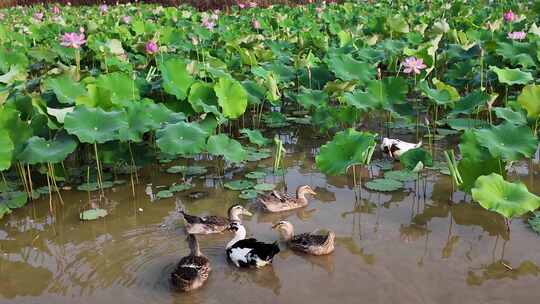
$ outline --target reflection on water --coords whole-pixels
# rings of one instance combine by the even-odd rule
[[[502,217],[481,208],[461,192],[453,193],[449,177],[429,172],[418,181],[406,183],[406,190],[394,193],[378,193],[355,186],[350,176],[326,177],[315,169],[314,156],[320,144],[301,132],[292,131],[281,136],[287,144],[286,173],[278,176],[268,175],[264,180],[292,193],[299,185],[310,184],[318,193],[307,208],[278,214],[264,214],[255,203],[239,200],[236,192],[222,189],[224,181],[213,169],[216,165],[206,157],[199,158],[209,169],[207,175],[190,177],[195,188],[177,195],[189,213],[201,215],[215,214],[225,216],[230,205],[242,203],[256,214],[244,220],[248,233],[264,241],[277,241],[279,236],[269,228],[276,220],[290,220],[299,232],[331,228],[336,234],[336,251],[330,256],[317,257],[291,252],[281,243],[283,251],[275,258],[273,266],[257,271],[238,270],[225,261],[224,246],[232,237],[229,233],[200,237],[201,251],[211,259],[213,271],[206,286],[190,294],[175,292],[169,286],[168,277],[178,259],[188,253],[181,221],[174,199],[155,199],[155,194],[165,186],[182,182],[182,175],[164,173],[165,169],[177,163],[153,165],[141,172],[134,199],[129,185],[118,185],[105,191],[106,200],[77,191],[63,192],[64,206],[56,202],[54,215],[48,212],[48,198],[32,203],[0,221],[0,303],[49,303],[70,302],[74,299],[79,303],[111,302],[126,303],[300,303],[356,302],[361,298],[364,302],[387,303],[469,303],[471,298],[477,303],[519,303],[536,302],[539,296],[538,281],[540,274],[540,238],[529,230],[523,220],[513,220],[509,234]],[[78,211],[93,202],[110,211],[110,216],[94,222],[79,222]],[[538,175],[531,173],[530,166],[538,167],[537,163],[516,166],[513,176],[522,178],[533,191]],[[258,163],[225,171],[228,178],[241,178],[246,171],[269,170],[256,165],[271,166],[272,160],[265,160]],[[373,167],[357,171],[363,181],[382,174],[381,170]],[[188,196],[191,192],[205,194],[197,198]]]

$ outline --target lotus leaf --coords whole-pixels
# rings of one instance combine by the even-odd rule
[[[489,175],[481,176],[476,180],[474,188],[471,190],[473,199],[479,203],[485,209],[496,212],[509,219],[515,216],[520,216],[528,212],[534,211],[540,207],[540,197],[529,192],[526,186],[522,183],[513,183],[505,181],[501,175],[494,173]]]
[[[113,108],[113,104],[111,98],[111,91],[104,88],[99,87],[94,84],[87,84],[87,94],[77,97],[75,101],[76,105],[83,105],[89,107],[99,107],[106,110]]]
[[[238,141],[230,138],[224,134],[217,135],[212,135],[208,140],[208,152],[214,155],[220,155],[224,157],[228,161],[235,163],[239,163],[243,161],[247,158],[247,152]]]
[[[500,157],[506,160],[514,161],[519,160],[524,157],[531,157],[535,152],[538,146],[538,141],[529,127],[525,126],[515,126],[507,122],[500,124],[500,125],[482,129],[476,131],[477,135],[477,139],[480,144],[488,149],[491,154],[495,157]]]
[[[403,187],[403,183],[397,180],[384,178],[385,179],[376,179],[366,182],[364,186],[369,189],[371,190],[384,192],[388,192],[395,191],[402,188]]]
[[[148,112],[146,104],[142,102],[131,102],[125,107],[126,115],[126,127],[119,130],[119,140],[125,142],[129,141],[134,142],[141,142],[145,133],[153,129],[155,122],[150,115],[150,113]]]
[[[29,139],[25,148],[18,157],[27,164],[33,165],[43,163],[57,163],[61,162],[77,148],[77,142],[70,136],[58,136],[54,139],[50,140],[35,136]]]
[[[10,192],[0,193],[0,205],[4,205],[8,207],[10,209],[14,209],[23,207],[27,203],[28,199],[27,195],[25,192],[19,191],[14,191]]]
[[[368,63],[355,60],[350,54],[341,54],[339,55],[335,55],[330,58],[328,63],[330,68],[335,74],[339,78],[346,81],[352,80],[356,80],[361,83],[365,83],[370,80],[374,78],[376,71],[374,66]]]
[[[175,124],[168,125],[164,128],[159,130],[156,132],[157,144],[161,151],[173,155],[192,155],[203,152],[206,147],[206,139],[209,135],[197,125],[193,123],[179,122]]]
[[[165,91],[170,94],[176,96],[176,98],[180,100],[184,100],[187,96],[188,91],[191,85],[194,81],[192,76],[188,73],[186,64],[182,59],[176,58],[171,58],[159,64],[159,68],[162,74],[163,82],[163,87]]]
[[[240,132],[248,137],[250,142],[259,146],[264,146],[270,143],[270,139],[265,138],[259,130],[241,129]]]
[[[529,219],[528,222],[531,228],[536,232],[540,234],[540,212],[535,212],[534,216]],[[0,212],[0,219],[1,217],[1,210]]]
[[[96,209],[90,209],[80,213],[80,219],[83,220],[87,221],[90,220],[96,220],[100,218],[104,217],[108,215],[108,213],[106,210],[98,208],[94,208]]]
[[[175,173],[181,173],[185,175],[186,176],[200,175],[204,174],[208,171],[205,167],[201,166],[174,166],[167,169],[166,172],[174,174]]]
[[[85,183],[77,186],[77,190],[82,191],[95,191],[100,189],[99,185],[95,182],[91,182],[89,183]],[[114,183],[110,181],[103,181],[102,186],[103,189],[113,187]]]
[[[495,66],[490,66],[490,70],[496,73],[500,82],[506,84],[510,85],[519,84],[526,84],[534,80],[532,76],[530,72],[523,72],[519,69],[515,69],[505,68],[502,69]]]
[[[454,109],[450,112],[452,115],[463,114],[470,114],[476,111],[479,107],[483,105],[485,106],[490,99],[490,95],[484,92],[480,91],[476,91],[469,94],[458,101],[455,105]]]
[[[188,100],[194,110],[199,113],[204,112],[208,112],[203,105],[209,106],[210,105],[217,105],[217,97],[212,86],[212,85],[206,83],[200,82],[194,82],[190,89]]]
[[[391,179],[403,182],[415,181],[414,180],[418,179],[418,174],[411,171],[405,170],[399,170],[395,171],[388,171],[384,173],[384,178],[387,179]]]
[[[160,190],[162,191],[157,192],[156,196],[158,199],[169,198],[174,196],[174,193],[172,191],[168,190]]]
[[[86,95],[86,90],[84,85],[73,80],[69,75],[63,75],[55,78],[50,78],[45,81],[45,87],[52,90],[55,94],[59,102],[66,104],[74,104],[77,97]]]
[[[222,109],[224,116],[231,119],[237,118],[242,115],[245,111],[247,106],[247,93],[243,86],[236,80],[222,77],[214,87],[215,93],[218,98],[218,102]]]
[[[253,188],[258,191],[270,191],[274,189],[276,185],[267,183],[262,183],[254,186]]]
[[[11,213],[11,209],[5,204],[4,203],[0,203],[0,219],[1,219],[6,215]],[[256,198],[256,195],[255,196]]]
[[[87,143],[104,143],[113,140],[118,139],[120,130],[128,127],[125,111],[113,111],[107,112],[100,108],[89,108],[85,106],[77,106],[74,111],[66,115],[64,123],[64,127],[68,133],[78,136],[80,142]]]
[[[304,88],[301,93],[297,95],[297,102],[304,107],[304,108],[309,109],[312,107],[317,107],[324,106],[327,104],[329,96],[324,92],[325,91],[306,89]]]
[[[171,186],[170,186],[168,190],[172,192],[179,192],[191,189],[192,187],[193,189],[193,185],[188,183],[184,183],[180,184],[174,184]]]
[[[418,85],[419,88],[425,96],[432,100],[438,105],[446,106],[447,105],[453,103],[452,97],[448,91],[444,90],[433,89],[429,87],[429,84],[425,81],[421,81]]]
[[[259,171],[254,171],[246,174],[245,177],[249,179],[260,179],[264,178],[267,174],[265,172]]]
[[[366,164],[370,151],[375,144],[375,135],[368,132],[359,132],[351,128],[337,133],[332,140],[321,147],[320,152],[316,157],[316,163],[319,169],[325,173],[331,175],[345,174],[348,168],[353,165],[360,164]]]
[[[417,148],[415,149],[411,149],[404,153],[400,157],[400,162],[407,170],[412,171],[416,171],[424,167],[428,167],[433,165],[433,160],[431,154],[427,151],[422,148]]]
[[[116,105],[125,107],[131,102],[139,99],[139,91],[134,80],[128,75],[120,72],[116,72],[110,74],[102,75],[97,79],[96,84],[97,87],[110,91],[111,102]]]
[[[540,85],[528,85],[523,88],[521,93],[517,99],[518,103],[527,111],[527,116],[532,119],[537,119],[540,115]]]
[[[12,141],[7,130],[0,129],[0,171],[2,171],[10,168],[14,146]]]
[[[242,199],[243,199],[247,200],[256,198],[259,194],[260,193],[255,190],[249,189],[245,190],[242,190],[239,195],[238,197]]]
[[[249,150],[246,152],[248,152],[246,160],[251,162],[269,158],[271,155],[269,152],[265,151],[259,151]]]
[[[255,184],[253,182],[246,180],[234,180],[236,181],[231,181],[224,184],[225,188],[229,188],[228,189],[237,191],[244,190],[252,188]]]
[[[517,125],[525,125],[527,124],[527,120],[524,114],[520,111],[514,111],[510,108],[498,107],[493,108],[497,116],[497,117],[503,119],[512,124]]]
[[[32,130],[28,123],[23,122],[20,117],[20,113],[16,110],[5,106],[0,108],[0,129],[8,132],[10,138],[14,148],[13,149],[12,158],[18,155],[23,148],[25,143],[32,135]]]

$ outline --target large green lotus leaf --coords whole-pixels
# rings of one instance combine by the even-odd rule
[[[254,182],[246,180],[234,180],[236,181],[231,181],[224,184],[224,187],[229,189],[237,191],[244,190],[252,188],[255,184]]]
[[[366,182],[364,186],[369,189],[371,190],[383,192],[388,192],[395,191],[403,187],[403,183],[399,181],[393,179],[379,178],[380,179],[376,179]]]
[[[57,163],[61,162],[77,148],[77,142],[73,137],[65,135],[60,135],[50,141],[40,137],[34,136],[29,139],[24,149],[18,158],[24,162],[31,165],[47,163]]]
[[[441,81],[436,78],[433,78],[432,81],[436,88],[440,91],[446,91],[450,96],[452,101],[456,101],[460,99],[460,95],[457,89],[456,88]]]
[[[305,108],[309,109],[313,107],[325,106],[327,104],[329,96],[326,92],[319,90],[313,90],[304,88],[301,93],[297,95],[297,102]]]
[[[0,130],[4,130],[8,132],[10,138],[13,145],[12,159],[19,154],[24,147],[25,142],[32,136],[32,130],[30,126],[27,122],[23,122],[20,117],[20,113],[16,110],[9,107],[5,106],[0,108]]]
[[[466,158],[474,160],[483,160],[487,159],[492,158],[488,150],[479,143],[477,139],[477,135],[474,130],[470,129],[465,131],[461,137],[459,147],[462,158]]]
[[[262,100],[263,101],[265,97],[267,92],[266,88],[260,85],[253,81],[249,80],[246,80],[242,82],[243,87],[245,88],[248,94],[248,102],[251,104],[260,104]]]
[[[360,91],[356,91],[351,93],[349,92],[345,93],[342,100],[347,104],[354,107],[359,110],[363,112],[367,112],[381,107],[379,100],[369,93]]]
[[[400,156],[400,163],[408,170],[412,171],[416,169],[422,169],[425,167],[429,167],[433,165],[433,160],[431,154],[427,151],[422,148],[416,148],[407,151]]]
[[[74,104],[77,97],[86,95],[86,89],[83,84],[79,83],[75,81],[68,75],[63,75],[61,76],[47,79],[44,83],[46,88],[52,90],[55,94],[59,102],[66,104]]]
[[[169,109],[168,107],[161,103],[157,104],[150,100],[146,99],[142,101],[142,102],[152,122],[151,127],[152,130],[156,130],[160,128],[166,124],[173,124],[182,121],[186,120],[185,114],[180,112],[176,113]]]
[[[526,186],[522,183],[513,183],[505,181],[501,175],[494,173],[489,175],[481,176],[476,180],[474,188],[471,190],[473,199],[479,203],[485,209],[496,212],[509,219],[515,216],[520,216],[528,212],[534,211],[540,207],[540,197],[529,192]]]
[[[510,85],[519,84],[527,84],[533,80],[532,74],[528,72],[523,72],[519,69],[513,69],[507,68],[501,69],[495,66],[490,66],[490,70],[496,73],[498,77],[499,82]]]
[[[21,191],[11,191],[13,192],[8,192],[0,193],[0,205],[4,205],[11,209],[15,209],[23,207],[28,201],[28,197],[26,193]]]
[[[25,68],[18,66],[11,66],[10,71],[5,74],[0,76],[0,83],[4,83],[5,84],[10,85],[18,81],[25,81],[27,78],[28,74]]]
[[[486,121],[477,119],[467,118],[454,118],[450,119],[446,119],[445,121],[452,129],[461,131],[469,129],[474,128],[484,127],[489,125]]]
[[[511,108],[499,107],[492,108],[496,114],[498,118],[504,119],[506,121],[515,125],[525,125],[527,124],[527,120],[525,116],[525,114],[520,111],[513,111]]]
[[[418,85],[419,88],[423,94],[438,105],[445,106],[449,104],[453,103],[452,97],[448,91],[444,90],[433,89],[429,87],[429,84],[425,81],[421,81]]]
[[[452,115],[463,114],[470,114],[476,111],[479,107],[483,105],[485,106],[491,97],[486,93],[478,90],[473,92],[462,98],[456,103],[454,109],[450,112]]]
[[[243,134],[248,137],[250,142],[259,146],[264,146],[270,143],[270,139],[265,138],[259,130],[241,129],[239,133]]]
[[[238,117],[242,115],[245,111],[247,106],[247,93],[243,86],[237,81],[233,79],[227,78],[222,77],[214,87],[215,92],[218,98],[218,102],[222,109],[223,113],[225,117],[233,119]]]
[[[521,93],[517,99],[518,103],[527,111],[527,116],[532,119],[537,119],[540,115],[540,85],[528,85],[523,88]]]
[[[13,142],[12,141],[7,130],[1,129],[0,130],[0,171],[3,171],[9,169],[11,165],[12,156],[14,148]]]
[[[96,220],[99,218],[104,217],[108,215],[108,213],[106,210],[98,208],[94,209],[90,209],[80,213],[80,219],[83,220]]]
[[[247,158],[247,152],[238,141],[230,138],[224,134],[220,134],[218,135],[212,135],[208,140],[208,152],[214,155],[221,155],[228,161],[235,163],[239,163],[243,161]]]
[[[386,24],[389,30],[396,33],[408,33],[409,31],[409,26],[406,19],[401,15],[397,15],[393,16],[386,19]]]
[[[139,91],[137,86],[135,82],[129,75],[118,72],[99,76],[96,82],[96,86],[109,91],[111,98],[111,102],[116,105],[125,107],[131,102],[139,99]]]
[[[400,77],[387,77],[380,80],[375,80],[369,81],[368,85],[367,90],[372,97],[380,104],[382,108],[387,109],[391,109],[392,105],[405,103],[406,99],[406,95],[408,91],[408,86],[406,80]]]
[[[359,132],[351,128],[349,128],[336,134],[332,140],[321,147],[320,152],[316,157],[316,163],[319,169],[326,174],[333,175],[345,174],[347,170],[351,165],[364,164],[368,156],[369,151],[375,144],[375,134],[367,132]]]
[[[145,133],[153,129],[154,129],[155,123],[150,114],[145,103],[136,101],[128,104],[125,109],[126,113],[126,119],[127,123],[126,127],[119,130],[119,140],[124,142],[128,141],[137,142],[141,142],[143,138],[142,137]]]
[[[179,122],[177,123],[168,125],[164,128],[157,131],[156,133],[157,141],[156,140],[158,146],[162,152],[173,155],[192,155],[203,152],[206,147],[206,141],[208,134],[197,125],[193,123]]]
[[[194,80],[192,76],[188,73],[186,64],[182,59],[176,58],[171,58],[159,64],[159,68],[162,74],[163,82],[163,87],[166,92],[172,95],[176,96],[176,98],[182,100],[186,98],[189,89]]]
[[[107,112],[100,108],[91,108],[84,106],[77,106],[73,112],[67,114],[64,121],[64,127],[68,133],[78,136],[80,142],[87,143],[105,143],[105,142],[118,139],[120,130],[128,127],[125,111],[111,111]]]
[[[515,161],[519,160],[524,157],[531,157],[535,152],[538,146],[538,141],[529,127],[525,126],[515,126],[507,122],[502,123],[502,124],[488,128],[477,130],[477,139],[480,144],[488,149],[493,157],[500,157],[506,160]]]
[[[82,105],[90,107],[99,107],[106,110],[111,109],[113,105],[111,97],[111,91],[100,87],[94,84],[87,84],[87,94],[77,97],[75,101],[76,105]]]
[[[217,96],[216,96],[212,85],[202,82],[194,82],[190,89],[188,100],[194,110],[199,113],[204,112],[203,104],[210,105],[217,105]]]
[[[373,79],[376,73],[376,69],[372,64],[355,60],[350,54],[341,54],[332,56],[328,61],[329,67],[334,73],[337,77],[343,80],[347,81],[352,80],[356,80],[361,83],[365,83],[370,80]]]

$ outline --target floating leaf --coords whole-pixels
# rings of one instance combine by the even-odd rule
[[[403,183],[394,179],[380,178],[381,179],[376,179],[366,182],[364,186],[370,190],[386,192],[395,191],[402,188],[403,187]]]
[[[172,191],[168,190],[160,190],[162,191],[157,192],[156,196],[158,199],[169,198],[174,196],[174,193]]]
[[[247,189],[249,190],[245,190],[241,191],[238,197],[242,199],[246,199],[247,200],[256,198],[259,194],[260,193],[256,191],[251,189]]]
[[[92,182],[90,183],[85,183],[77,186],[77,190],[82,191],[95,191],[101,188],[99,186],[96,182]],[[110,181],[103,181],[102,186],[103,189],[113,187],[114,183]]]
[[[126,114],[122,111],[113,111],[107,112],[100,108],[89,108],[85,106],[77,106],[73,112],[67,114],[64,123],[64,127],[68,133],[76,135],[82,143],[104,143],[118,138],[120,129],[127,127]]]
[[[270,191],[274,189],[275,187],[275,185],[274,184],[266,183],[262,183],[254,186],[254,189],[260,191]]]
[[[368,132],[358,132],[351,128],[337,133],[332,140],[321,147],[320,152],[316,157],[316,164],[320,170],[327,174],[334,175],[345,174],[348,168],[353,165],[360,164],[365,164],[370,152],[370,151],[375,144],[375,135]]]
[[[259,171],[254,171],[246,174],[245,177],[249,179],[260,179],[264,178],[267,174],[265,172]]]
[[[11,209],[14,209],[23,207],[27,203],[28,199],[27,195],[25,192],[19,191],[14,191],[10,192],[0,193],[0,206],[4,205]]]
[[[206,147],[206,139],[209,135],[197,125],[194,123],[179,122],[175,124],[168,125],[164,128],[156,132],[157,141],[156,141],[159,148],[162,152],[173,155],[193,155],[204,151]]]
[[[406,169],[412,171],[416,169],[422,169],[423,167],[427,167],[432,166],[433,160],[431,154],[427,151],[422,148],[416,148],[407,151],[400,156],[400,163],[404,165]]]
[[[250,181],[246,180],[234,180],[236,181],[231,181],[224,184],[225,188],[227,188],[231,190],[236,190],[236,191],[248,189],[253,187],[254,185],[254,183]]]
[[[520,216],[528,212],[534,211],[540,207],[540,197],[529,192],[526,186],[522,183],[513,183],[505,181],[499,174],[494,173],[489,175],[479,177],[476,181],[474,188],[471,190],[473,199],[479,203],[485,209],[496,212],[509,219],[515,216]]]
[[[168,173],[181,173],[185,175],[186,176],[200,175],[204,174],[208,171],[205,167],[201,166],[172,166],[165,171]]]
[[[100,218],[104,217],[108,215],[108,213],[106,210],[98,208],[94,209],[90,209],[80,213],[80,219],[83,220],[96,220]]]
[[[507,122],[505,122],[499,125],[489,128],[477,130],[477,139],[480,144],[488,149],[491,154],[495,157],[500,157],[506,160],[514,161],[519,160],[524,157],[531,157],[535,152],[538,146],[538,141],[529,127],[525,126],[515,126]]]
[[[246,135],[249,139],[250,142],[259,146],[264,146],[270,143],[270,139],[265,138],[259,130],[242,129],[241,128],[240,133]]]
[[[394,171],[388,171],[384,173],[385,180],[386,179],[391,179],[403,182],[409,182],[418,179],[418,174],[414,172],[407,170],[398,170]]]
[[[177,58],[171,58],[159,64],[159,68],[162,74],[163,82],[163,87],[166,92],[172,95],[176,96],[176,99],[183,100],[187,97],[187,93],[190,87],[194,80],[192,76],[188,73],[185,62],[181,59]]]
[[[223,113],[225,117],[234,119],[239,117],[245,112],[247,105],[247,93],[243,86],[237,81],[233,79],[225,78],[220,78],[218,82],[214,87],[215,93],[218,98],[218,102],[222,109]]]
[[[180,184],[174,184],[171,186],[170,186],[168,190],[172,192],[181,192],[193,188],[193,185],[188,183],[184,183]]]
[[[224,134],[220,134],[218,135],[212,135],[208,140],[208,152],[214,155],[221,155],[228,161],[235,163],[239,163],[243,161],[247,158],[247,152],[238,141],[230,138]]]
[[[532,76],[530,72],[523,72],[519,69],[513,69],[507,68],[501,69],[495,66],[490,66],[490,70],[496,73],[500,82],[506,84],[510,85],[517,84],[526,84],[534,80]]]

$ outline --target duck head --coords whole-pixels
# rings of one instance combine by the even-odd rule
[[[236,221],[240,221],[240,216],[243,215],[249,216],[253,216],[253,214],[248,210],[244,207],[240,205],[235,205],[231,207],[230,207],[228,211],[228,215],[230,220]]]

